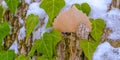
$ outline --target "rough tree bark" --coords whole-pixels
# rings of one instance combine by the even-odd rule
[[[87,38],[89,40],[88,32],[85,31],[85,27],[84,24],[82,28],[81,26],[76,33],[62,33],[62,37],[63,37],[61,42],[58,44],[56,50],[57,48],[57,60],[88,60],[85,56],[81,48],[80,49],[80,45],[79,43],[82,38]],[[19,7],[17,12],[16,16],[10,13],[11,12],[7,10],[5,13],[5,16],[4,14],[3,20],[9,22],[9,23],[12,27],[12,34],[10,34],[5,38],[4,49],[6,50],[11,46],[14,41],[17,41],[18,45],[19,43],[19,53],[22,54],[27,55],[31,48],[32,44],[32,33],[31,36],[26,42],[26,40],[22,40],[18,41],[18,37],[19,31],[21,27],[25,25],[26,24],[21,25],[19,22],[19,18],[21,17],[24,21],[25,23],[27,8],[28,10],[28,4],[25,3],[24,0],[21,0],[22,2]],[[107,38],[107,36],[113,31],[109,30],[111,29],[105,28],[103,35],[101,38],[101,42],[99,43],[105,42],[103,41],[107,41],[111,43],[114,47],[120,47],[120,41],[112,41]],[[109,8],[108,11],[113,7],[115,7],[120,8],[120,0],[113,0],[112,3]],[[82,31],[85,32],[81,34],[78,32],[80,32]],[[31,1],[34,2],[34,0]]]

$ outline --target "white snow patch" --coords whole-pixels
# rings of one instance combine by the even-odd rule
[[[78,4],[82,3],[81,2],[81,0],[65,0],[66,5],[72,5],[77,3]]]
[[[62,12],[68,9],[74,4],[80,4],[81,1],[79,0],[65,0],[65,4],[66,4],[61,11]]]
[[[18,40],[23,40],[26,36],[26,34],[25,30],[26,30],[24,26],[20,29],[20,31],[18,35]]]
[[[29,4],[33,1],[30,0],[25,0],[25,3]]]
[[[107,14],[103,17],[106,23],[106,27],[111,29],[113,32],[114,33],[111,33],[108,37],[109,39],[116,40],[120,39],[120,10],[117,8],[113,8],[107,13],[105,13]]]
[[[24,24],[24,22],[22,18],[20,16],[19,18],[19,22],[20,24]]]
[[[33,40],[40,39],[41,37],[42,31],[41,33],[42,29],[40,27],[37,31],[33,31]]]
[[[103,17],[105,13],[107,13],[108,8],[110,4],[112,1],[113,0],[104,0],[98,1],[100,0],[93,0],[95,1],[91,1],[94,2],[90,5],[91,7],[91,12],[89,16],[90,17],[95,19],[98,18],[102,18]]]
[[[3,0],[2,3],[1,3],[4,8],[7,9],[8,7],[5,1]]]
[[[41,8],[40,7],[40,3],[38,2],[32,2],[34,3],[30,4],[27,12],[27,16],[31,14],[38,15],[40,19],[41,17],[42,19],[47,15],[43,9]]]
[[[120,60],[120,48],[115,48],[111,46],[108,42],[105,42],[99,45],[94,53],[93,58],[93,60]]]
[[[14,50],[16,54],[20,53],[18,51],[18,45],[17,41],[14,41],[14,42],[9,49],[10,50]]]
[[[62,10],[62,11],[66,10],[72,6],[73,4],[77,4],[88,3],[89,4],[91,8],[91,12],[89,16],[89,17],[94,18],[94,19],[103,17],[103,16],[107,11],[108,7],[112,1],[113,0],[65,0],[66,5],[65,6]]]

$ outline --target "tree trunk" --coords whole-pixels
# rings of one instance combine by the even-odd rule
[[[12,29],[12,34],[9,34],[5,39],[4,47],[2,47],[6,50],[10,48],[9,47],[13,44],[14,40],[15,42],[16,40],[19,45],[19,54],[23,54],[27,56],[27,55],[30,50],[32,46],[32,33],[31,36],[27,41],[25,40],[20,40],[19,42],[18,37],[19,31],[21,27],[25,26],[25,24],[21,25],[19,22],[19,18],[21,17],[24,21],[25,22],[27,10],[29,5],[24,2],[24,0],[22,0],[22,2],[19,7],[16,15],[11,14],[9,10],[6,11],[4,16],[3,19],[5,21],[9,22],[10,25]],[[77,33],[79,32],[74,33],[62,33],[62,40],[57,46],[57,60],[88,60],[86,56],[84,54],[81,48],[80,47],[80,40],[83,38],[87,38],[89,41],[89,36],[86,35],[88,35],[87,32],[86,33],[84,29],[85,27],[81,28],[78,29],[81,29],[77,31],[80,31],[78,32],[84,31],[84,33],[79,35],[78,37]],[[103,41],[107,41],[109,42],[115,47],[120,47],[120,41],[113,41],[107,38],[108,36],[112,31],[110,29],[106,28],[105,29],[103,35],[101,38],[101,42],[99,43],[105,42]],[[113,0],[111,5],[110,6],[108,10],[108,12],[111,8],[116,7],[120,9],[120,0]],[[33,3],[34,0],[32,0]]]

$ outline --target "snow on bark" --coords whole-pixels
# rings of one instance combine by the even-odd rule
[[[38,15],[40,19],[41,17],[43,19],[46,15],[45,11],[41,8],[40,7],[40,3],[38,2],[34,2],[30,4],[27,12],[27,16],[31,14]]]
[[[112,30],[112,32],[108,37],[109,39],[116,40],[120,39],[120,10],[117,8],[112,8],[109,12],[108,11],[104,17],[104,19],[106,23],[106,27]]]
[[[89,17],[96,19],[97,18],[102,18],[103,17],[106,12],[107,14],[107,11],[109,7],[110,3],[111,5],[112,0],[104,0],[98,1],[100,0],[95,0],[93,1],[92,1],[89,3],[91,8],[91,14],[90,12]]]
[[[20,53],[18,51],[18,45],[17,41],[13,41],[15,42],[10,46],[9,50],[14,50],[16,54]]]
[[[93,60],[120,60],[120,48],[115,48],[111,46],[108,42],[103,42],[105,43],[100,44],[97,48],[93,56]]]
[[[24,26],[21,28],[20,27],[20,31],[18,35],[18,40],[24,40],[25,36],[26,38],[26,34],[25,30],[26,30]]]
[[[22,18],[20,16],[19,21],[19,23],[22,24],[24,24],[24,22]]]
[[[29,4],[33,1],[30,0],[25,0],[25,3]]]

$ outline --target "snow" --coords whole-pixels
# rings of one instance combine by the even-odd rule
[[[91,4],[89,3],[91,7],[91,12],[89,16],[90,18],[94,18],[94,19],[98,18],[102,18],[107,11],[109,6],[112,1],[113,0],[104,0],[98,1],[100,0],[94,0],[94,2],[93,0]]]
[[[25,30],[26,30],[24,26],[20,29],[20,31],[18,35],[18,40],[24,40],[25,36],[26,38],[26,34]]]
[[[26,31],[25,26],[22,26],[20,29],[19,33],[18,34],[18,40],[24,40],[25,36],[26,38],[26,34],[25,29]],[[24,22],[22,18],[20,16],[19,19],[19,23],[22,25],[24,25]]]
[[[115,48],[111,46],[108,42],[103,42],[105,43],[100,44],[97,48],[93,56],[93,60],[120,60],[120,48]]]
[[[65,4],[66,4],[61,11],[61,12],[66,10],[70,8],[73,4],[80,4],[80,0],[65,0]]]
[[[4,8],[7,9],[8,7],[5,1],[3,0],[2,3],[1,3]]]
[[[30,4],[31,2],[31,0],[25,0],[25,3]]]
[[[15,42],[10,46],[9,50],[14,50],[16,54],[20,53],[18,51],[18,45],[17,41],[13,41]]]
[[[106,13],[104,17],[103,17],[106,23],[106,27],[112,30],[113,31],[108,37],[109,39],[116,40],[120,39],[120,10],[117,8],[113,8],[108,12]]]
[[[91,8],[91,12],[89,16],[91,18],[97,19],[95,18],[100,18],[106,13],[108,8],[107,7],[109,6],[112,1],[113,0],[65,0],[66,4],[64,8],[63,7],[63,11],[68,9],[69,8],[74,4],[78,4],[87,3],[89,4]]]
[[[22,18],[20,16],[19,18],[19,22],[20,24],[24,24],[24,22]]]
[[[66,5],[71,5],[76,4],[74,3],[80,4],[81,0],[65,0]]]
[[[38,2],[34,2],[30,4],[27,12],[27,16],[31,14],[38,15],[40,19],[41,17],[43,19],[46,15],[45,11],[41,8],[40,7],[40,3]]]

